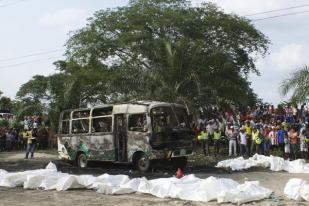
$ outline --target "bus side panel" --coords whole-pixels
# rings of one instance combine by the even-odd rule
[[[58,157],[59,159],[68,160],[72,160],[72,156],[74,160],[75,156],[73,154],[69,154],[69,150],[71,152],[69,149],[70,141],[70,137],[68,136],[63,136],[59,135],[57,139],[58,145]]]
[[[101,134],[99,135],[91,135],[90,139],[89,148],[89,159],[107,161],[115,161],[115,153],[114,142],[114,138],[113,134]]]
[[[149,144],[149,138],[147,133],[145,132],[140,132],[128,131],[127,133],[128,139],[127,143],[128,159],[130,161],[132,161],[132,156],[133,158],[134,153],[139,151],[143,152],[149,157],[151,157],[152,156],[151,151],[151,147]]]
[[[77,135],[67,137],[63,137],[59,138],[58,148],[58,152],[61,159],[67,159],[68,156],[70,160],[75,160],[79,151],[85,153],[88,159],[92,160],[115,161],[115,154],[113,138],[112,134],[93,135],[85,134],[80,135],[76,134]]]

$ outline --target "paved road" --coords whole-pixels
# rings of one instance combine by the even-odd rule
[[[149,195],[139,194],[122,195],[116,196],[98,194],[94,191],[88,190],[72,190],[63,192],[34,190],[25,190],[21,188],[0,188],[0,205],[29,205],[33,206],[62,205],[73,205],[77,206],[88,205],[124,205],[128,206],[133,205],[194,205],[205,205],[205,203],[198,202],[184,201],[172,199],[161,199]],[[37,153],[34,160],[23,160],[23,153],[0,153],[0,169],[5,169],[9,171],[22,171],[32,169],[37,169],[45,167],[49,161],[54,161],[58,166],[60,171],[75,174],[86,174],[99,175],[104,173],[115,174],[126,174],[133,177],[145,176],[150,179],[161,177],[169,177],[173,175],[175,171],[168,167],[161,166],[157,169],[151,172],[145,174],[141,174],[135,171],[128,165],[124,164],[120,165],[116,165],[96,162],[92,163],[91,168],[81,169],[75,167],[70,164],[57,161],[57,155],[42,153]],[[197,177],[204,178],[211,176],[222,178],[230,178],[240,182],[256,180],[260,181],[260,185],[273,190],[274,194],[270,199],[258,202],[247,204],[251,205],[309,205],[309,203],[291,201],[284,198],[283,193],[284,186],[288,180],[293,177],[297,177],[309,181],[309,174],[291,174],[284,172],[272,172],[266,169],[253,169],[249,171],[239,172],[231,172],[211,167],[189,167],[186,173],[190,174],[194,173]],[[206,205],[217,205],[214,201]]]

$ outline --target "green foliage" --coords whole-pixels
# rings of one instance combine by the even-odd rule
[[[9,110],[10,112],[11,108],[12,110],[13,104],[12,100],[8,97],[2,96],[4,97],[0,97],[0,109]]]
[[[306,65],[301,68],[298,69],[294,72],[289,75],[291,76],[287,78],[282,81],[280,89],[283,96],[285,96],[291,91],[292,91],[292,95],[290,99],[290,102],[295,103],[302,103],[308,101],[309,93],[309,67]]]
[[[9,122],[5,120],[0,120],[0,127],[8,127],[9,126]]]
[[[32,80],[23,85],[17,95],[20,100],[30,98],[34,106],[38,102],[44,102],[43,107],[56,119],[58,112],[64,109],[81,107],[92,104],[126,101],[137,99],[168,101],[183,103],[193,111],[211,105],[227,105],[231,104],[244,105],[254,105],[257,101],[257,96],[250,87],[247,77],[250,72],[260,74],[255,67],[253,55],[266,55],[269,40],[246,19],[236,15],[226,14],[213,4],[207,3],[199,7],[193,7],[188,0],[131,0],[128,6],[111,9],[96,11],[85,27],[75,32],[67,43],[67,61],[59,61],[54,63],[60,72],[47,77],[34,76]]]

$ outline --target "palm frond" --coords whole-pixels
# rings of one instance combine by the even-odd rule
[[[309,94],[309,66],[305,65],[289,75],[291,76],[287,78],[282,81],[280,87],[280,91],[283,96],[286,96],[291,90],[293,93],[291,99],[295,102],[300,102],[304,101],[308,98]]]

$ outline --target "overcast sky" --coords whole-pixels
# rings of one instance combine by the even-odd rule
[[[87,18],[91,16],[96,10],[126,5],[129,0],[32,0],[0,0],[0,23],[1,27],[0,40],[0,90],[4,92],[4,95],[14,98],[16,93],[21,85],[29,80],[34,75],[38,74],[47,75],[55,72],[55,67],[51,64],[56,60],[63,59],[64,45],[69,36],[69,32],[75,30],[84,26]],[[261,76],[250,75],[250,79],[255,92],[265,101],[276,104],[284,100],[279,94],[279,84],[289,73],[297,68],[309,63],[309,12],[301,14],[269,19],[261,21],[255,21],[254,24],[257,28],[269,37],[272,43],[267,58],[257,60],[257,68],[261,71]],[[302,8],[298,8],[249,17],[248,18],[255,19],[302,11],[309,11],[309,0],[210,0],[229,13],[235,13],[239,15],[247,15],[260,12],[308,4]],[[203,0],[192,0],[193,5],[200,4]],[[40,55],[30,56],[28,55],[41,53]],[[16,57],[29,56],[22,58]]]

